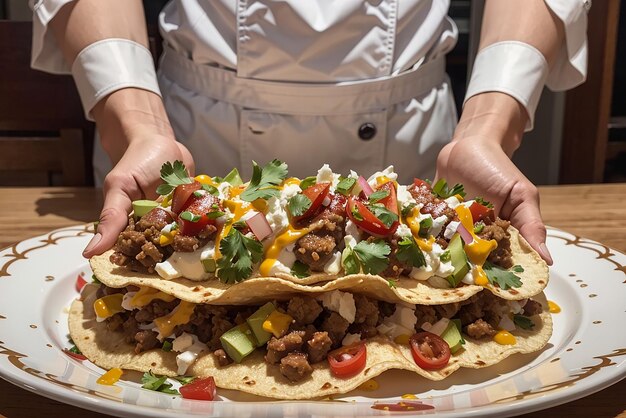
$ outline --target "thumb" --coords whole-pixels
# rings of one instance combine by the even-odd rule
[[[131,199],[122,189],[115,187],[108,190],[105,185],[105,198],[104,203],[96,233],[83,252],[83,256],[87,258],[104,253],[114,245],[120,232],[124,230],[128,222],[128,213],[130,213],[132,203]]]

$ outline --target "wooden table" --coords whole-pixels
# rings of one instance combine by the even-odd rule
[[[85,188],[0,188],[0,249],[31,236],[43,234],[53,229],[75,224],[90,222],[97,219],[102,202],[100,190]],[[541,187],[542,209],[546,224],[563,229],[572,233],[599,241],[626,253],[626,184],[611,185]],[[16,387],[0,379],[0,416],[4,415],[8,418],[25,417],[68,417],[79,416],[87,418],[106,417],[104,415],[60,403]],[[588,397],[540,412],[523,415],[527,418],[532,417],[615,417],[626,412],[626,379],[612,386]]]

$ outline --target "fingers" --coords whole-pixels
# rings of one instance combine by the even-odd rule
[[[509,218],[511,222],[528,242],[540,255],[549,265],[554,264],[551,255],[546,245],[546,229],[541,217],[539,203],[539,195],[535,186],[527,180],[516,184],[506,200],[502,211],[505,217]],[[508,217],[506,212],[510,212]]]
[[[101,254],[111,248],[115,243],[119,234],[126,226],[128,222],[128,213],[130,213],[132,203],[132,199],[124,189],[124,184],[123,180],[110,175],[105,180],[105,185],[104,189],[105,197],[104,203],[96,233],[83,252],[83,256],[87,258]]]

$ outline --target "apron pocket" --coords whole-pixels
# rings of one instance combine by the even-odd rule
[[[365,175],[383,169],[385,147],[387,132],[387,110],[355,114],[325,115],[301,115],[270,113],[256,110],[242,110],[240,130],[240,163],[245,177],[251,177],[251,160],[255,161],[261,166],[274,159],[278,159],[289,164],[289,173],[294,176],[303,177],[314,175],[323,164],[329,164],[333,171],[347,175],[351,169]]]

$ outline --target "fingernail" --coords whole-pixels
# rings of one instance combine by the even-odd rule
[[[101,233],[96,233],[91,240],[83,252],[83,256],[84,256],[88,253],[101,241],[102,237]]]
[[[553,264],[553,260],[549,251],[545,243],[541,243],[539,246],[541,254],[548,264],[548,265],[552,265]]]

